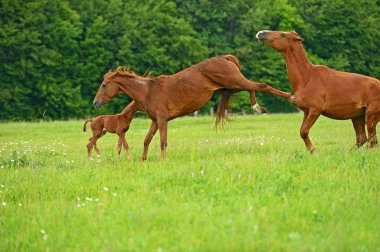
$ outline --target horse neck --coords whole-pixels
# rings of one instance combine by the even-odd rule
[[[293,90],[295,92],[301,87],[307,84],[311,76],[311,70],[313,65],[312,65],[307,56],[305,50],[300,42],[294,42],[288,50],[282,53],[283,57],[285,58],[288,76],[290,82]]]
[[[122,93],[126,94],[132,98],[132,99],[140,104],[144,105],[146,101],[149,88],[149,83],[150,79],[146,78],[142,78],[137,76],[135,77],[122,77],[118,80],[120,91],[120,93]]]

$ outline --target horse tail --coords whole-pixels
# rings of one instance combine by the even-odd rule
[[[232,90],[224,89],[218,104],[216,115],[215,127],[217,128],[220,122],[222,122],[222,126],[224,126],[224,123],[229,120],[228,115],[226,112],[230,107],[230,102],[233,92]]]
[[[83,128],[83,132],[86,132],[87,123],[90,122],[92,122],[92,119],[87,119],[84,124]]]
[[[233,56],[235,55],[228,54],[224,56],[226,60],[230,61],[236,64],[240,71],[240,62],[237,57]]]

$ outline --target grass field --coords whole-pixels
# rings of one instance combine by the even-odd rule
[[[86,160],[86,146],[90,133],[82,133],[83,121],[0,124],[0,251],[380,251],[380,148],[350,150],[356,140],[350,121],[334,121],[321,117],[311,131],[311,138],[316,148],[316,155],[309,155],[299,135],[299,128],[302,118],[301,114],[279,115],[235,117],[224,130],[214,131],[211,117],[186,117],[169,122],[167,160],[160,161],[159,136],[154,138],[147,161],[143,164],[140,160],[144,138],[151,122],[145,119],[135,119],[126,137],[131,149],[132,161],[127,163],[124,152],[120,160],[116,156],[117,135],[107,135],[99,141],[98,146],[104,157]]]

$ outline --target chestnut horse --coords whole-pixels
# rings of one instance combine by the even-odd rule
[[[86,127],[88,122],[91,122],[91,127],[93,135],[89,140],[89,143],[87,144],[88,158],[92,157],[91,156],[91,151],[93,147],[97,153],[100,157],[100,153],[97,147],[97,140],[106,134],[107,132],[112,133],[116,133],[119,137],[117,152],[118,150],[118,155],[120,158],[121,147],[123,146],[126,152],[127,159],[130,160],[129,148],[127,142],[125,138],[125,133],[129,130],[130,123],[133,118],[134,114],[138,111],[143,111],[141,107],[136,103],[133,100],[121,113],[113,115],[104,115],[98,116],[91,120],[86,120],[84,124],[83,131],[86,132]]]
[[[314,65],[310,62],[302,45],[302,40],[296,32],[264,31],[259,31],[256,36],[260,41],[266,44],[282,54],[286,62],[287,71],[289,80],[295,95],[295,103],[304,113],[300,134],[308,150],[313,154],[314,148],[309,138],[309,131],[319,116],[323,115],[330,118],[340,120],[351,119],[356,133],[356,146],[359,148],[367,142],[367,136],[365,130],[365,125],[367,125],[368,135],[368,148],[371,148],[378,143],[376,132],[376,126],[380,118],[380,81],[374,78],[358,74],[336,71],[325,66],[319,65]]]
[[[211,58],[172,75],[161,75],[155,78],[146,78],[138,76],[130,71],[119,71],[107,73],[94,99],[94,107],[99,108],[106,103],[118,93],[122,93],[126,94],[143,107],[145,112],[152,121],[150,128],[144,142],[144,147],[142,159],[146,160],[148,151],[148,147],[158,128],[160,132],[161,152],[161,158],[165,160],[167,143],[167,125],[170,120],[193,112],[199,109],[207,103],[216,90],[223,90],[216,115],[217,119],[216,124],[225,117],[225,113],[231,94],[238,91],[263,91],[278,95],[287,99],[291,99],[291,94],[273,88],[266,84],[253,82],[245,78],[240,71],[240,64],[237,58],[232,55],[224,55]],[[254,98],[254,94],[252,94],[250,99]]]

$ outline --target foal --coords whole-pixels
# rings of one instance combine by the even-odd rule
[[[115,133],[119,136],[118,147],[117,149],[119,158],[120,154],[122,145],[126,151],[127,159],[130,160],[129,147],[125,138],[125,134],[128,130],[132,119],[134,115],[137,111],[143,111],[139,105],[133,101],[120,113],[113,115],[102,115],[95,118],[86,120],[84,124],[83,131],[86,132],[86,126],[88,122],[91,122],[91,129],[94,135],[89,139],[89,143],[87,144],[88,158],[92,157],[91,156],[91,151],[93,147],[97,153],[100,157],[100,153],[98,149],[96,144],[98,139],[105,135],[107,132],[111,133]]]

